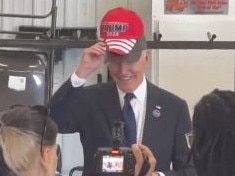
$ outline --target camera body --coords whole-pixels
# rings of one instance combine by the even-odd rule
[[[120,147],[118,148],[98,148],[98,149],[95,156],[96,164],[96,175],[99,176],[132,176],[134,175],[135,163],[135,158],[130,148],[124,147]]]
[[[120,147],[123,141],[123,128],[124,124],[120,121],[116,121],[113,125],[112,132],[112,147],[102,147],[98,148],[96,153],[95,156],[95,160],[96,164],[95,171],[97,176],[134,176],[135,167],[135,163],[136,163],[135,157],[131,149],[127,147]]]

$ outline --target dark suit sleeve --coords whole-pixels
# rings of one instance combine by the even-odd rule
[[[173,159],[173,168],[176,169],[181,168],[184,163],[181,162],[185,160],[186,162],[189,151],[189,147],[188,147],[186,139],[185,134],[190,133],[191,129],[191,123],[189,113],[187,106],[185,102],[183,102],[178,110],[178,118],[175,129],[175,137]]]
[[[150,148],[157,160],[156,171],[162,172],[166,176],[185,176],[186,171],[190,170],[194,173],[193,169],[186,166],[190,151],[186,141],[185,134],[191,132],[191,122],[188,107],[185,101],[179,97],[150,83],[147,84],[148,87],[146,116],[145,121],[143,135],[143,144],[147,145]],[[157,116],[153,112],[158,112]],[[188,176],[193,176],[193,174],[189,174]]]
[[[193,176],[195,175],[195,171],[192,162],[188,162],[189,155],[190,151],[185,135],[186,134],[191,132],[191,122],[188,107],[185,101],[181,101],[183,102],[179,104],[177,116],[178,119],[175,128],[175,138],[173,150],[173,156],[172,165],[173,171],[165,172],[165,176],[171,176],[175,175],[180,176]]]
[[[81,94],[83,87],[73,88],[71,82],[69,78],[55,93],[52,97],[49,105],[50,107],[50,115],[53,120],[57,123],[59,130],[60,133],[70,133],[79,132],[80,127],[82,122],[81,117],[85,115],[86,111],[85,105],[85,101],[81,95]]]

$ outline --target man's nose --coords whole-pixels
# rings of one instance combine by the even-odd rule
[[[122,73],[126,73],[127,72],[129,68],[127,64],[125,62],[121,62],[119,65],[119,72]]]

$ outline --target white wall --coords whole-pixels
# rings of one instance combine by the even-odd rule
[[[234,90],[234,50],[159,50],[159,54],[154,57],[159,60],[159,64],[157,68],[153,66],[159,75],[158,76],[158,82],[159,86],[169,90],[186,99],[189,105],[190,111],[192,114],[194,105],[202,95],[211,91],[216,88]],[[208,41],[207,32],[213,33],[217,35],[215,41],[235,41],[235,1],[229,0],[229,15],[164,15],[164,0],[153,0],[152,9],[153,29],[154,27],[154,19],[159,20],[159,30],[162,35],[162,40],[189,41]]]

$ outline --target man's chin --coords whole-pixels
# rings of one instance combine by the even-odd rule
[[[118,87],[124,92],[129,93],[127,92],[132,92],[136,89],[135,88],[134,86],[131,86],[130,82],[123,82],[121,83],[117,83]]]

